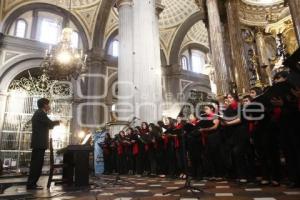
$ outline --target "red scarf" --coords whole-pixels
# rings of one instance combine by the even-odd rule
[[[234,110],[237,110],[238,108],[238,102],[234,100],[230,105],[230,108]]]
[[[123,153],[123,147],[121,143],[119,143],[118,146],[117,150],[118,154],[118,155],[122,155]]]
[[[137,155],[139,152],[138,144],[136,142],[133,146],[133,155]]]
[[[281,108],[282,107],[275,107],[273,110],[273,115],[274,119],[278,122],[280,120],[282,111]]]
[[[248,132],[250,135],[251,136],[255,128],[255,122],[253,121],[248,121]]]

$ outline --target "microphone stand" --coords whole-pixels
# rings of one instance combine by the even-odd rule
[[[198,200],[199,199],[201,198],[197,195],[195,191],[197,191],[203,193],[205,192],[200,188],[193,186],[192,186],[191,182],[191,178],[189,172],[189,166],[187,151],[185,140],[185,135],[186,134],[182,135],[182,141],[184,156],[185,156],[184,159],[185,164],[184,166],[186,174],[185,182],[183,186],[173,190],[168,191],[162,194],[165,195],[170,194],[184,190],[188,191],[190,190],[193,195],[198,196]]]

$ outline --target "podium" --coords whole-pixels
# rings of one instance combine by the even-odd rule
[[[61,149],[56,153],[61,154],[63,154],[63,183],[65,183],[69,185],[75,185],[76,187],[80,187],[89,186],[89,155],[91,151],[92,153],[93,148],[89,145],[70,145],[65,148]]]

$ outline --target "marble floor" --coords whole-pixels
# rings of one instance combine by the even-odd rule
[[[205,192],[193,192],[184,190],[174,193],[166,195],[163,195],[163,193],[183,186],[185,182],[181,180],[177,180],[162,178],[136,177],[137,176],[122,176],[123,180],[129,181],[132,183],[118,182],[122,185],[114,185],[109,182],[114,179],[114,176],[103,176],[90,179],[93,184],[89,189],[79,189],[75,190],[68,188],[64,188],[61,186],[52,186],[50,190],[44,190],[36,192],[27,192],[25,186],[13,186],[5,190],[4,194],[0,195],[0,199],[44,199],[61,200],[65,199],[84,200],[93,200],[97,199],[102,200],[136,200],[140,199],[159,200],[195,200],[199,198],[205,200],[300,200],[300,189],[289,189],[284,186],[273,188],[275,187],[262,187],[252,184],[245,185],[241,186],[233,182],[223,181],[219,182],[205,181],[192,181],[193,186],[201,188]],[[38,185],[45,185],[46,183],[47,177],[42,177]],[[24,180],[27,178],[15,178],[14,181]],[[0,179],[0,183],[9,180]]]

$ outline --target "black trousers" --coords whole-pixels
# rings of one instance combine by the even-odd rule
[[[171,176],[175,176],[176,174],[177,168],[176,161],[177,161],[175,148],[175,144],[173,140],[172,139],[168,141],[167,151],[167,155],[168,171],[168,175]]]
[[[269,180],[280,181],[281,177],[281,169],[280,156],[279,135],[281,130],[277,123],[273,121],[270,121],[267,125],[265,130],[266,131],[262,133],[262,137],[261,139],[262,145],[261,162],[262,166],[263,176],[265,180]]]
[[[203,177],[203,158],[202,160],[203,147],[200,141],[200,138],[198,137],[194,137],[196,138],[189,138],[188,141],[188,150],[191,167],[190,165],[190,175],[195,178],[200,179]]]
[[[281,144],[280,144],[284,154],[286,161],[287,173],[289,180],[289,181],[293,182],[297,184],[300,184],[300,134],[300,129],[298,124],[300,119],[300,114],[298,113],[289,113],[291,114],[287,116],[283,116],[282,122],[281,125],[281,130],[285,131],[281,131],[279,139]]]
[[[209,133],[208,135],[206,149],[206,159],[207,157],[209,171],[211,176],[216,177],[222,177],[224,174],[223,170],[224,168],[223,164],[224,162],[221,156],[221,135],[220,137],[219,133]]]
[[[35,186],[38,181],[40,176],[42,172],[43,162],[44,164],[44,159],[45,149],[32,149],[31,160],[30,165],[29,178],[28,176],[27,186]]]

